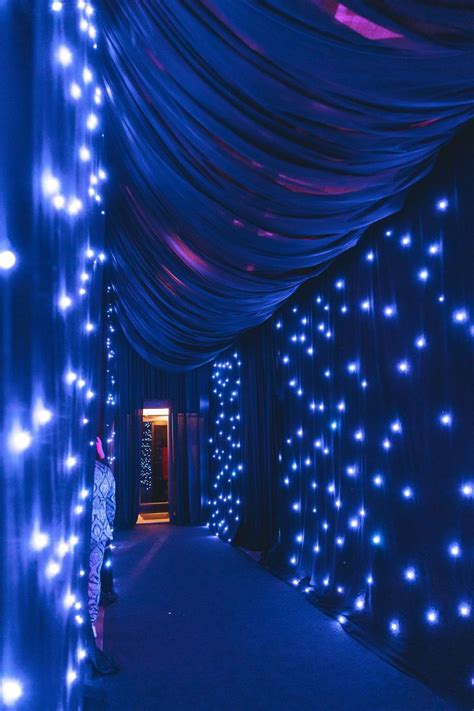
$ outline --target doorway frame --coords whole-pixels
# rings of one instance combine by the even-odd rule
[[[168,449],[168,511],[169,523],[172,523],[174,506],[175,476],[174,436],[174,427],[173,429],[174,415],[173,404],[170,400],[155,399],[151,400],[143,400],[143,407],[136,411],[140,418],[140,427],[142,431],[143,423],[144,411],[150,409],[168,409],[167,445]],[[140,507],[140,497],[139,499],[139,509]],[[137,519],[140,514],[140,510],[137,517]]]

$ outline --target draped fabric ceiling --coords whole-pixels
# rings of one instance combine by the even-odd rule
[[[473,113],[474,24],[466,6],[444,2],[332,0],[133,0],[105,0],[103,22],[106,39],[106,77],[114,114],[108,129],[118,191],[109,214],[119,317],[129,340],[140,354],[151,363],[167,369],[186,370],[207,361],[232,341],[237,333],[263,322],[302,282],[318,273],[335,257],[355,244],[367,226],[399,209],[408,188],[430,170],[437,151]]]

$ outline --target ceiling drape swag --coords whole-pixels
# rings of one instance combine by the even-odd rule
[[[125,3],[105,0],[103,21],[106,38],[106,73],[113,114],[108,131],[118,192],[109,214],[119,316],[129,340],[141,355],[157,366],[181,371],[203,363],[232,342],[237,333],[263,322],[299,285],[356,242],[367,226],[399,209],[408,188],[429,171],[437,151],[473,113],[473,22],[468,8],[445,3],[379,2],[284,2],[255,0],[177,1],[144,0]]]

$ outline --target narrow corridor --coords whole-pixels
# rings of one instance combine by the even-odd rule
[[[115,657],[121,669],[119,675],[97,681],[107,694],[107,709],[114,711],[188,710],[197,711],[258,711],[268,710],[361,711],[448,711],[452,707],[415,680],[401,673],[344,633],[338,625],[305,601],[302,595],[271,575],[244,553],[210,536],[206,528],[181,528],[164,525],[142,525],[118,537],[114,564],[119,601],[105,612],[105,649]]]

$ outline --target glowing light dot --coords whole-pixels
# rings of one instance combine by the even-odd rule
[[[397,420],[392,423],[391,423],[390,427],[393,433],[401,433],[402,431],[402,426],[400,421]]]
[[[17,702],[21,698],[23,694],[23,688],[21,684],[18,680],[6,677],[1,679],[1,694],[2,702],[7,706],[11,706]]]
[[[89,333],[94,331],[95,328],[93,323],[87,322],[85,326],[85,331]]]
[[[395,635],[398,635],[400,632],[400,624],[398,620],[395,619],[390,621],[389,626],[390,632]]]
[[[70,215],[73,216],[77,215],[82,209],[82,201],[76,197],[71,197],[68,201],[67,206],[67,210]]]
[[[337,409],[342,412],[343,411],[345,411],[345,405],[344,401],[340,401],[337,406]]]
[[[442,412],[440,416],[440,423],[445,427],[451,427],[453,420],[452,414],[448,412]]]
[[[92,82],[93,76],[91,70],[87,67],[86,66],[83,70],[82,76],[83,80],[86,85]]]
[[[397,364],[397,368],[400,373],[406,374],[408,373],[410,369],[410,365],[408,361],[406,360],[402,360]]]
[[[73,302],[72,301],[71,297],[65,294],[64,294],[62,295],[61,295],[58,301],[58,305],[61,310],[65,311],[71,307]]]
[[[360,596],[356,599],[355,604],[355,608],[358,610],[363,610],[365,607],[365,598],[362,596]]]
[[[415,343],[416,348],[420,350],[425,348],[427,344],[427,343],[426,339],[424,335],[421,335],[416,338]]]
[[[386,318],[391,318],[395,315],[396,311],[395,307],[393,306],[385,306],[383,312]]]
[[[56,194],[52,199],[52,203],[55,209],[60,210],[64,208],[66,202],[64,196],[60,194]]]
[[[454,322],[455,323],[459,324],[466,323],[468,319],[468,314],[466,310],[467,309],[458,309],[453,312],[452,318]]]
[[[58,48],[57,55],[57,59],[60,64],[64,67],[71,65],[73,60],[73,56],[71,51],[66,45],[62,45]]]
[[[60,570],[61,569],[59,564],[55,561],[50,561],[47,566],[45,572],[45,573],[48,578],[52,578],[59,574]]]
[[[429,273],[427,269],[425,268],[424,268],[418,271],[418,279],[423,282],[425,282],[427,281],[429,277]]]
[[[416,571],[414,567],[409,567],[405,569],[404,574],[404,578],[408,581],[412,582],[415,581],[417,576]]]
[[[30,447],[32,442],[32,438],[30,433],[24,430],[18,429],[14,429],[11,433],[8,440],[9,447],[11,451],[16,453],[20,453],[24,451]]]
[[[72,669],[69,669],[67,673],[66,678],[68,685],[70,685],[76,681],[77,679],[77,672]]]
[[[445,198],[441,198],[443,199],[438,200],[436,204],[436,206],[437,210],[443,212],[447,210],[449,203],[447,199]]]
[[[6,271],[12,269],[16,262],[16,255],[10,250],[4,250],[0,252],[0,269],[1,269]]]
[[[355,530],[359,528],[359,520],[356,518],[354,517],[349,520],[349,527]]]
[[[429,624],[433,625],[438,623],[439,619],[439,614],[437,610],[433,608],[430,608],[426,613],[426,618]]]
[[[71,455],[67,457],[65,461],[65,465],[67,469],[71,469],[75,467],[77,464],[77,457]]]
[[[92,131],[96,129],[98,125],[98,118],[96,114],[92,113],[90,113],[87,117],[86,121],[86,125],[87,129]]]
[[[366,581],[368,585],[372,585],[374,582],[373,576],[370,574],[369,574],[366,579]]]
[[[340,624],[343,625],[346,623],[347,619],[346,617],[342,615],[338,615],[337,619]]]
[[[466,483],[461,486],[461,492],[464,497],[469,498],[473,498],[474,494],[474,484],[470,483]]]
[[[411,487],[407,486],[408,487],[403,488],[402,493],[403,497],[406,499],[412,499],[414,495],[413,490]]]
[[[383,477],[379,474],[378,474],[373,477],[373,482],[375,486],[379,488],[383,486],[384,481]]]
[[[51,9],[55,12],[59,12],[61,11],[63,7],[63,3],[59,0],[54,0],[51,5]]]
[[[363,301],[360,306],[362,310],[367,311],[369,311],[371,306],[370,302],[371,301],[367,299]]]
[[[79,157],[81,161],[86,162],[90,161],[91,157],[91,153],[89,149],[85,146],[84,145],[80,147],[79,152]]]
[[[33,533],[30,543],[32,549],[38,552],[45,549],[49,544],[49,536],[45,533],[38,530]]]
[[[371,262],[373,262],[375,258],[375,256],[373,251],[369,251],[366,255],[366,261]]]
[[[466,618],[470,617],[471,613],[471,606],[468,602],[463,602],[459,604],[458,608],[458,612],[461,617]]]
[[[61,185],[59,179],[54,176],[49,172],[45,172],[42,177],[42,189],[45,196],[50,196],[54,195],[60,191]]]
[[[456,542],[453,543],[449,545],[449,553],[451,557],[455,558],[459,558],[461,555],[461,549],[460,545]]]
[[[65,376],[65,379],[68,384],[73,384],[77,379],[77,374],[72,371],[68,371]]]
[[[377,546],[381,544],[382,540],[381,535],[377,533],[372,536],[372,543]]]
[[[441,252],[441,248],[440,244],[436,243],[434,243],[428,246],[428,253],[433,256],[437,255]]]
[[[412,240],[410,235],[408,234],[406,234],[401,237],[400,242],[401,246],[405,248],[411,246]]]

